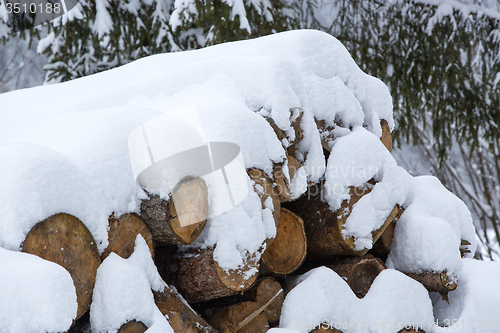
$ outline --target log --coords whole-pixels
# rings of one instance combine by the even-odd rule
[[[129,258],[134,251],[135,244],[135,240],[138,234],[141,234],[148,246],[151,253],[152,258],[154,258],[154,247],[153,236],[144,222],[137,214],[125,214],[117,218],[113,214],[109,217],[108,246],[101,255],[103,261],[112,251],[125,259]]]
[[[69,214],[61,213],[52,216],[45,220],[36,224],[29,232],[22,246],[22,251],[28,253],[33,254],[49,261],[55,262],[65,268],[71,275],[76,291],[78,307],[76,319],[80,318],[84,314],[89,310],[92,299],[92,293],[94,288],[96,273],[101,261],[94,238],[84,224],[77,218]]]
[[[244,293],[242,297],[244,300],[256,302],[261,307],[270,302],[270,303],[263,311],[264,314],[268,322],[273,325],[277,323],[280,317],[285,295],[281,286],[280,283],[271,277],[265,277],[258,280],[253,287]]]
[[[277,191],[281,202],[288,202],[297,200],[298,198],[292,199],[292,194],[290,190],[290,186],[289,182],[286,178],[283,171],[284,163],[278,163],[273,166],[273,175],[276,186]],[[296,173],[302,166],[300,162],[294,157],[288,154],[287,159],[287,167],[290,180],[292,180]]]
[[[208,248],[206,249],[191,249],[186,252],[179,254],[176,258],[174,277],[173,283],[188,302],[194,303],[206,301],[222,297],[234,295],[250,288],[257,279],[260,263],[254,257],[246,258],[246,264],[241,268],[234,270],[224,271],[213,258],[213,249]]]
[[[380,122],[381,127],[382,131],[382,135],[380,138],[381,141],[388,150],[391,151],[392,149],[392,139],[389,126],[386,120],[384,119],[383,118]]]
[[[178,245],[186,245],[192,243],[201,233],[205,225],[208,214],[208,192],[206,184],[203,179],[196,177],[185,177],[173,189],[169,200],[163,200],[157,195],[153,195],[147,192],[149,198],[141,202],[141,217],[144,221],[151,231],[155,242],[161,245],[173,244]]]
[[[262,261],[266,268],[272,272],[278,274],[290,274],[300,267],[304,261],[307,253],[307,242],[304,225],[304,221],[296,214],[286,209],[282,208],[281,210],[279,223],[274,241],[268,246],[262,256]]]
[[[272,203],[274,209],[272,213],[275,221],[275,225],[278,226],[280,218],[280,200],[278,195],[273,187],[273,183],[264,171],[254,168],[246,170],[250,178],[254,183],[253,187],[255,191],[259,197],[261,201],[261,205],[262,209],[266,208],[266,201],[270,196]]]
[[[147,326],[142,323],[142,322],[134,320],[132,320],[122,325],[118,331],[118,333],[143,333],[147,331]]]
[[[339,330],[334,327],[327,326],[325,325],[326,326],[322,326],[316,327],[313,331],[312,329],[311,333],[341,333],[343,332]]]
[[[378,274],[386,268],[381,259],[375,258],[371,255],[367,255],[361,258],[351,258],[342,260],[338,262],[325,265],[335,271],[338,275],[345,279],[347,283],[358,298],[363,298],[367,293]]]
[[[216,331],[200,316],[189,306],[179,293],[168,287],[166,287],[160,292],[153,291],[156,304],[162,314],[167,316],[170,324],[175,333],[216,333]]]
[[[366,186],[357,188],[351,187],[349,191],[350,196],[350,200],[345,200],[339,210],[335,211],[330,210],[329,205],[321,200],[321,195],[320,191],[316,191],[310,187],[306,195],[293,203],[289,203],[283,204],[283,207],[288,208],[304,219],[305,223],[305,232],[307,237],[308,257],[312,260],[334,260],[336,255],[357,256],[363,256],[368,252],[368,248],[360,251],[355,250],[354,240],[352,237],[345,239],[342,233],[344,225],[352,210],[355,203],[359,201],[363,195],[368,194],[371,190],[371,183]],[[377,241],[391,222],[392,222],[399,212],[399,208],[397,205],[387,218],[383,225],[378,229],[372,232],[373,243]],[[316,184],[313,186],[320,186]]]
[[[459,248],[460,249],[461,257],[464,258],[466,253],[471,253],[471,249],[470,251],[469,246],[471,246],[471,243],[465,240],[461,240],[461,244]]]
[[[422,284],[428,291],[437,292],[441,294],[444,300],[448,299],[447,298],[447,293],[456,289],[457,285],[457,277],[450,278],[445,270],[437,273],[425,271],[421,273],[409,273],[405,272],[406,275],[414,279]]]
[[[206,319],[221,333],[237,332],[238,333],[262,333],[267,332],[270,328],[265,315],[262,312],[258,313],[261,308],[256,302],[247,301],[230,306],[214,310],[213,315]]]
[[[297,148],[297,144],[302,140],[304,136],[303,132],[301,128],[301,122],[303,114],[303,110],[300,108],[292,108],[290,111],[290,125],[294,132],[294,139],[291,140],[288,136],[286,132],[281,129],[277,126],[272,118],[265,118],[269,123],[275,132],[279,141],[281,142],[284,148],[290,156],[295,156],[295,152]]]

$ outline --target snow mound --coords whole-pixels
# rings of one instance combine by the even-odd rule
[[[469,333],[478,332],[500,332],[500,318],[499,314],[500,304],[500,289],[498,282],[500,279],[500,262],[486,262],[469,259],[463,259],[463,265],[459,277],[457,289],[448,293],[450,305],[442,300],[440,295],[432,293],[432,298],[434,306],[435,324],[435,332],[465,332]],[[439,325],[449,327],[436,327]]]
[[[290,31],[253,40],[223,44],[195,51],[150,56],[118,68],[68,82],[15,91],[0,95],[0,160],[9,162],[0,165],[0,202],[9,204],[0,206],[0,246],[16,251],[32,226],[55,213],[66,212],[78,217],[92,233],[101,252],[107,247],[107,218],[112,213],[139,212],[140,201],[146,194],[135,184],[127,149],[128,135],[136,128],[148,120],[167,112],[194,105],[199,115],[206,141],[235,143],[240,147],[246,168],[256,167],[264,170],[271,176],[273,164],[281,162],[286,158],[285,149],[295,136],[290,117],[290,110],[297,107],[303,109],[301,127],[305,136],[298,147],[297,156],[304,166],[293,183],[292,193],[295,197],[305,190],[306,181],[317,181],[324,175],[325,165],[320,134],[314,120],[322,120],[336,131],[349,131],[349,127],[364,126],[378,137],[381,133],[380,119],[385,119],[393,128],[392,103],[388,89],[382,82],[361,72],[342,44],[330,35],[316,31]],[[251,194],[237,207],[209,221],[199,241],[200,246],[215,246],[225,250],[214,253],[221,267],[236,268],[248,254],[256,253],[264,241],[276,233],[268,212],[254,213],[259,209],[256,197]],[[280,142],[265,118],[271,118],[277,126],[286,132],[287,138]]]
[[[129,259],[124,259],[112,252],[98,268],[90,312],[91,327],[93,332],[108,332],[119,329],[124,323],[134,320],[141,321],[149,328],[147,332],[173,332],[168,322],[156,306],[151,289],[160,290],[166,285],[159,276],[150,254],[148,246],[142,236],[138,235],[136,240],[134,252]]]
[[[366,296],[362,299],[358,299],[344,280],[336,273],[327,267],[319,267],[303,275],[300,279],[300,283],[286,296],[280,321],[280,329],[274,329],[276,333],[300,332],[307,333],[317,327],[341,329],[343,333],[356,332],[396,332],[405,327],[416,326],[426,329],[433,321],[432,304],[427,291],[421,284],[397,271],[389,269],[382,271],[374,281]]]
[[[10,251],[0,247],[0,332],[9,333],[36,332],[58,332],[67,331],[70,327],[77,314],[77,306],[76,293],[71,276],[63,267],[30,254]]]

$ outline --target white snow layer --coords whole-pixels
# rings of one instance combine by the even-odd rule
[[[134,320],[140,321],[148,327],[147,332],[173,332],[167,320],[156,306],[151,289],[160,291],[166,285],[161,279],[151,257],[148,246],[142,236],[138,235],[136,240],[134,252],[129,259],[124,259],[114,253],[110,254],[98,268],[90,312],[90,320],[92,332],[109,332],[116,331],[126,322]]]
[[[426,289],[419,283],[396,270],[387,269],[381,272],[374,281],[366,296],[362,299],[358,299],[344,280],[331,269],[324,267],[319,267],[301,276],[302,281],[286,296],[283,306],[280,321],[280,327],[306,333],[319,326],[341,329],[343,333],[360,332],[396,332],[412,323],[423,323],[427,325],[433,322],[432,304]],[[285,333],[286,330],[277,329],[275,333]]]
[[[363,73],[354,62],[345,48],[332,36],[316,31],[292,31],[253,40],[223,44],[196,51],[151,56],[112,70],[64,83],[16,91],[0,95],[0,203],[0,246],[13,250],[18,249],[28,231],[38,222],[56,213],[65,212],[80,218],[95,238],[101,252],[107,245],[107,218],[112,213],[138,212],[144,193],[135,183],[129,159],[127,140],[132,130],[155,116],[190,105],[196,105],[207,141],[223,141],[235,143],[240,146],[246,168],[256,167],[271,173],[273,163],[283,161],[286,152],[263,116],[269,117],[293,139],[289,110],[300,107],[304,112],[301,126],[305,135],[299,147],[298,157],[304,166],[293,188],[304,192],[304,178],[315,182],[323,176],[325,165],[319,134],[314,119],[323,119],[328,125],[341,129],[334,121],[338,119],[346,132],[351,127],[363,125],[378,137],[381,132],[379,121],[385,118],[393,128],[391,99],[387,87],[380,81]],[[224,247],[224,251],[216,251],[219,264],[225,268],[236,268],[248,254],[256,252],[267,237],[272,237],[275,232],[267,213],[257,214],[261,204],[251,192],[242,204],[209,222],[200,240],[204,245]]]
[[[69,329],[77,313],[77,304],[76,293],[71,276],[63,267],[30,254],[6,250],[0,247],[0,332],[5,333],[44,332],[63,332]]]

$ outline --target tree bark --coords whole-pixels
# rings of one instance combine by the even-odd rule
[[[203,179],[195,177],[186,177],[177,184],[168,200],[163,200],[157,195],[148,194],[149,198],[141,202],[141,217],[152,232],[154,241],[160,245],[174,244],[177,245],[186,245],[192,243],[199,236],[205,225],[208,212],[208,193],[206,185]]]
[[[125,214],[116,219],[113,213],[109,218],[108,246],[101,255],[102,261],[112,252],[113,252],[126,259],[134,252],[136,236],[140,234],[145,240],[149,248],[152,258],[154,258],[154,246],[153,237],[147,226],[141,218],[135,214]]]
[[[84,314],[89,310],[92,299],[92,293],[94,288],[96,273],[101,261],[94,238],[84,224],[77,218],[69,214],[61,213],[52,216],[45,220],[36,224],[29,232],[22,246],[22,251],[33,254],[49,261],[55,262],[65,268],[70,274],[74,282],[77,297],[78,307],[76,319],[80,318]]]
[[[421,273],[404,273],[408,276],[414,279],[419,282],[429,291],[436,292],[446,295],[450,291],[456,290],[457,284],[457,277],[449,278],[446,270],[438,273],[430,272],[425,271]]]
[[[156,304],[163,315],[167,315],[170,324],[175,333],[218,333],[211,326],[192,309],[182,297],[182,296],[167,286],[162,292],[153,292]]]
[[[273,183],[263,170],[252,168],[247,170],[248,175],[254,183],[253,187],[255,191],[259,197],[261,201],[261,205],[262,209],[267,208],[265,203],[268,198],[271,198],[273,207],[274,209],[272,213],[275,221],[275,225],[278,226],[280,218],[280,199],[273,186]]]
[[[286,209],[281,209],[280,219],[275,239],[266,249],[262,257],[263,264],[272,272],[278,274],[290,274],[300,267],[304,261],[307,253],[307,242],[304,225],[302,218]]]
[[[258,277],[259,263],[255,258],[248,258],[246,264],[242,268],[235,270],[224,271],[213,258],[213,249],[198,249],[180,254],[177,258],[175,266],[176,272],[171,273],[175,276],[173,280],[174,284],[185,298],[189,302],[195,303],[214,299],[222,297],[234,295],[251,287]]]

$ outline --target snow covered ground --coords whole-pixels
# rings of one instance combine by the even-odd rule
[[[354,328],[343,328],[343,332],[397,332],[398,323],[419,322],[426,332],[445,330],[456,331],[454,326],[447,329],[435,327],[434,320],[463,320],[462,331],[477,332],[500,331],[500,272],[498,263],[486,263],[460,258],[460,240],[470,241],[471,257],[477,245],[471,215],[463,203],[432,177],[413,177],[400,167],[380,141],[382,118],[394,127],[391,99],[387,87],[380,81],[363,73],[354,62],[345,48],[332,36],[316,31],[293,31],[248,41],[223,44],[197,51],[150,56],[116,69],[60,84],[16,91],[0,95],[0,264],[0,295],[7,295],[0,298],[0,332],[14,331],[38,318],[33,309],[9,306],[17,296],[4,288],[23,289],[30,281],[2,272],[11,266],[14,255],[19,269],[27,269],[35,259],[17,253],[26,235],[35,224],[56,213],[65,212],[78,217],[92,233],[101,252],[107,247],[108,215],[138,211],[145,193],[135,182],[129,155],[128,138],[133,130],[150,119],[184,107],[195,106],[207,142],[230,142],[240,146],[245,168],[261,168],[272,177],[272,165],[284,161],[286,147],[295,135],[291,126],[290,109],[303,109],[301,127],[305,135],[295,155],[303,165],[299,183],[325,178],[326,200],[332,209],[338,209],[350,186],[359,186],[374,178],[377,182],[372,191],[356,204],[346,223],[345,237],[353,236],[357,249],[370,248],[372,231],[380,227],[396,203],[406,209],[397,225],[392,249],[387,264],[390,269],[379,275],[366,297],[359,301],[339,275],[326,268],[318,268],[306,274],[301,282],[286,298],[278,332],[309,332],[315,322],[364,322]],[[99,269],[90,321],[96,330],[115,330],[121,321],[137,317],[156,332],[169,330],[168,323],[157,315],[149,287],[158,285],[154,270],[140,254],[144,247],[139,239],[136,244],[137,259],[122,259],[114,255],[108,257]],[[263,209],[248,177],[243,183],[251,190],[243,202],[225,213],[211,218],[194,246],[216,246],[214,257],[223,269],[233,269],[242,265],[249,254],[260,255],[264,241],[275,234],[275,227],[267,208]],[[400,272],[445,271],[457,278],[459,287],[451,294],[449,306],[430,296],[421,285]],[[67,284],[67,279],[57,265],[43,263],[49,277],[54,276]],[[60,304],[74,303],[72,291],[66,289],[55,294]],[[288,134],[281,143],[265,118],[272,118],[278,127]],[[58,330],[63,321],[53,317],[50,326],[34,326],[33,331]],[[328,160],[324,158],[321,140],[327,138],[332,150]],[[121,317],[103,316],[109,309],[120,312]],[[392,327],[365,324],[383,320]],[[318,129],[315,121],[325,121],[327,129]],[[60,314],[66,320],[75,316],[69,313]],[[160,190],[159,194],[166,198],[169,190]],[[128,289],[138,292],[132,295],[122,291]],[[467,326],[470,319],[476,323],[475,327]],[[35,283],[45,283],[42,275]]]

